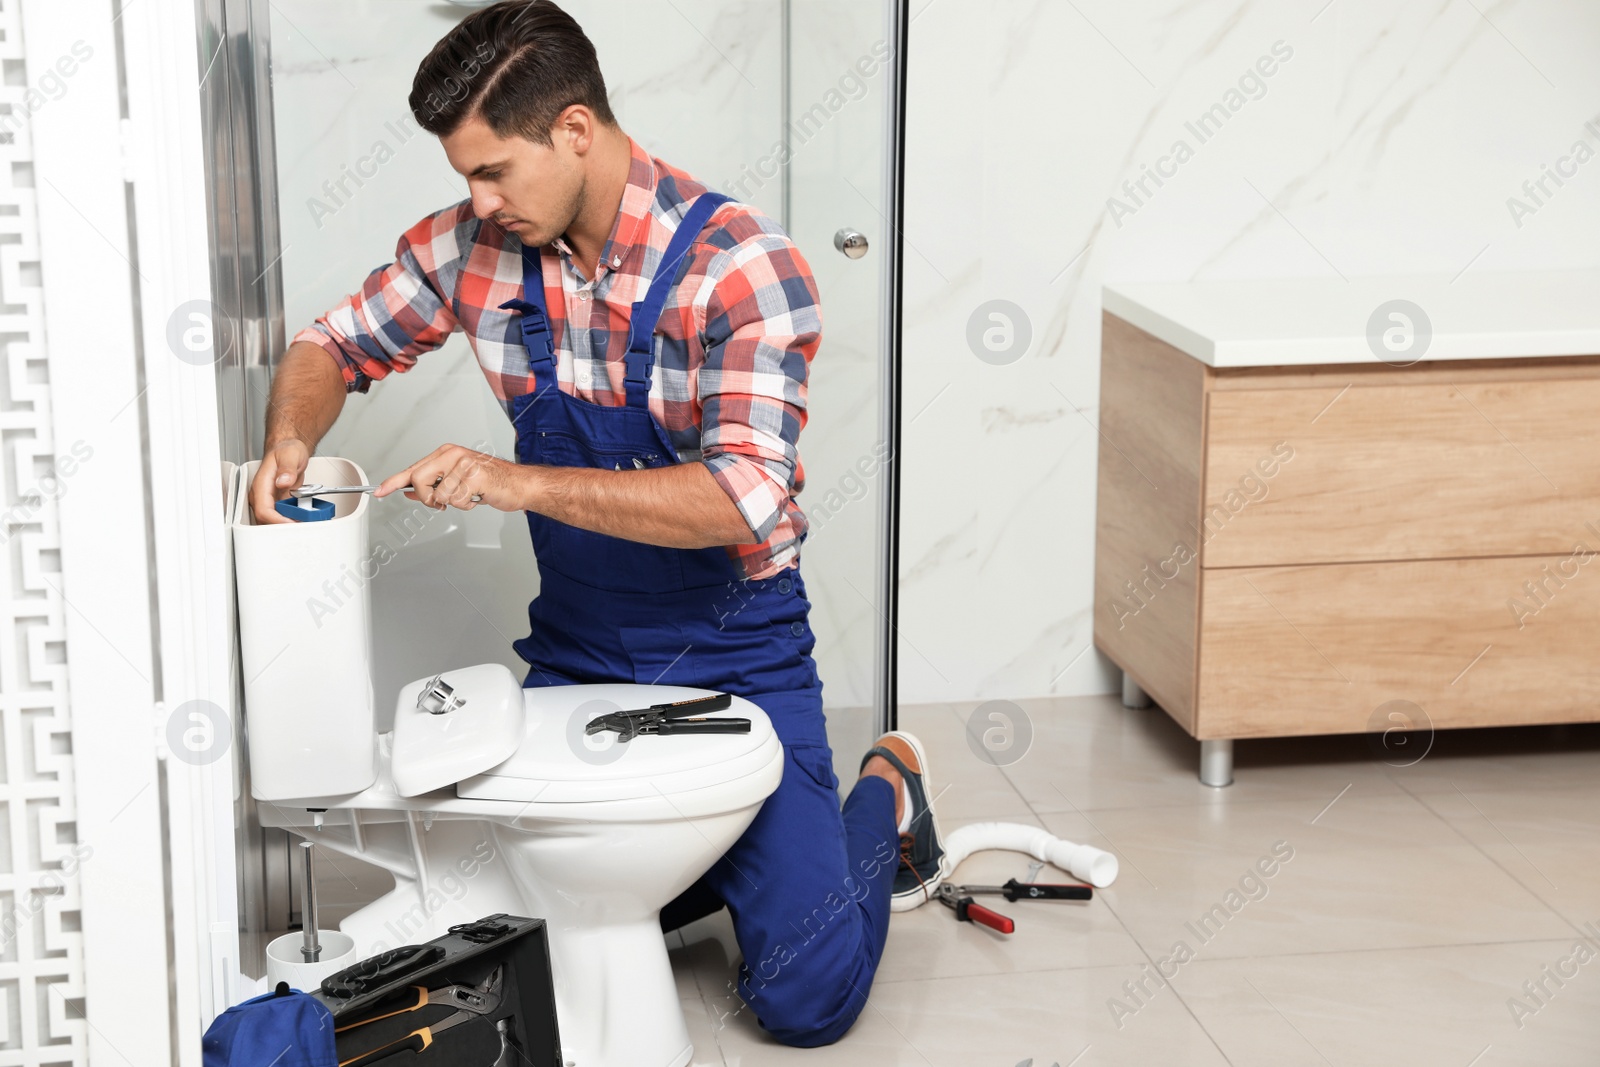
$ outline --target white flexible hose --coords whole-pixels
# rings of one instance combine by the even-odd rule
[[[1091,846],[1078,844],[1059,838],[1036,826],[1014,823],[981,822],[965,825],[950,833],[942,842],[945,853],[941,866],[947,878],[973,853],[990,850],[1006,850],[1029,854],[1039,861],[1049,863],[1098,888],[1109,886],[1117,876],[1120,863],[1115,855]],[[894,910],[908,910],[925,902],[925,898],[919,895],[896,900]]]
[[[1039,827],[1013,823],[983,822],[963,826],[951,833],[944,843],[951,872],[972,853],[987,850],[1007,850],[1031,854],[1035,859],[1049,863],[1098,888],[1109,886],[1118,875],[1119,860],[1112,854],[1091,846],[1077,844],[1058,838]]]

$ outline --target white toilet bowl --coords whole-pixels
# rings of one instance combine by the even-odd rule
[[[750,734],[644,735],[621,745],[613,733],[586,736],[583,725],[600,714],[704,695],[681,687],[618,684],[523,690],[516,676],[498,663],[443,674],[461,704],[436,714],[419,706],[424,681],[402,689],[392,731],[378,735],[373,700],[371,579],[381,557],[368,550],[369,496],[333,495],[333,515],[321,522],[256,524],[246,493],[257,464],[235,471],[230,501],[251,785],[262,824],[281,826],[391,872],[397,886],[339,924],[356,942],[356,959],[444,934],[450,926],[501,911],[541,918],[548,924],[563,1050],[573,1067],[667,1067],[687,1063],[692,1053],[659,925],[659,909],[704,873],[747,828],[782,776],[783,750],[764,712],[744,699],[716,716],[750,718]],[[305,479],[330,486],[368,483],[360,465],[335,457],[313,457]]]
[[[395,889],[349,916],[338,928],[357,942],[357,958],[443,934],[451,925],[500,911],[543,918],[549,930],[563,1058],[571,1067],[677,1067],[690,1061],[692,1050],[659,924],[660,909],[704,873],[747,828],[782,776],[782,747],[763,711],[738,697],[720,716],[751,719],[749,734],[644,735],[622,744],[613,733],[585,736],[582,725],[600,714],[704,695],[703,691],[668,686],[596,685],[523,690],[510,670],[494,663],[444,673],[462,705],[438,715],[418,707],[421,680],[402,689],[393,733],[377,737],[377,781],[356,795],[280,799],[262,806],[264,824],[285,826],[333,850],[385,868],[396,877]],[[313,829],[310,809],[326,809],[321,830]]]

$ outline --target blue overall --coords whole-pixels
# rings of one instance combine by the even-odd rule
[[[786,752],[782,781],[747,831],[699,881],[666,908],[662,926],[669,930],[727,905],[743,957],[737,991],[765,1030],[786,1044],[810,1047],[834,1042],[848,1030],[863,1008],[886,938],[891,887],[898,861],[893,789],[883,778],[864,778],[840,809],[815,664],[805,588],[797,568],[763,579],[743,579],[724,548],[680,549],[645,544],[591,532],[528,512],[541,586],[529,609],[531,633],[513,646],[532,667],[524,685],[541,686],[625,681],[702,687],[748,697],[768,714]],[[599,406],[559,390],[539,249],[523,249],[524,297],[501,306],[518,311],[535,387],[512,404],[518,462],[553,466],[631,470],[679,463],[668,433],[648,408],[657,323],[695,240],[724,197],[706,192],[695,201],[680,222],[643,299],[632,306],[623,406]]]

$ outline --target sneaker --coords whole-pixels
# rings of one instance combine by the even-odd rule
[[[905,783],[909,826],[899,833],[901,863],[896,874],[892,891],[891,908],[896,911],[905,910],[931,900],[939,885],[949,873],[928,785],[928,762],[919,741],[909,733],[895,731],[883,735],[863,757],[862,768],[874,756],[881,756],[899,772]]]

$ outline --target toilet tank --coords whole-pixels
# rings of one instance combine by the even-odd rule
[[[371,505],[368,494],[329,494],[335,514],[326,521],[277,524],[256,524],[247,493],[260,463],[252,461],[243,468],[231,518],[246,730],[252,794],[260,800],[275,801],[356,793],[373,784],[377,775],[370,585],[377,563],[368,551],[368,515]],[[356,463],[335,457],[312,457],[304,481],[335,486],[366,484],[366,475]]]

